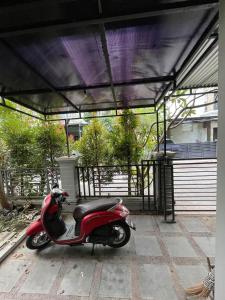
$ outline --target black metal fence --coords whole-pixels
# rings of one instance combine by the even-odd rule
[[[206,158],[204,159],[212,158],[216,158],[217,156],[217,143],[215,142],[205,142],[201,143],[189,143],[171,144],[167,143],[166,148],[168,151],[172,151],[176,152],[175,159],[189,159]],[[164,150],[164,146],[162,143],[160,146],[160,150]]]
[[[0,170],[0,179],[5,191],[6,195],[12,198],[29,198],[42,196],[46,194],[50,191],[51,186],[56,182],[60,182],[60,173],[59,168],[50,168],[46,169],[10,169]]]
[[[194,159],[192,160],[177,160],[173,162],[174,168],[174,196],[176,204],[175,208],[177,212],[178,211],[216,211],[217,181],[217,159]]]
[[[173,166],[171,161],[165,162],[164,160],[160,161],[150,160],[143,160],[141,164],[131,165],[104,166],[86,167],[77,167],[79,187],[79,198],[84,200],[89,198],[98,197],[120,197],[127,198],[137,209],[141,207],[141,209],[159,213],[164,213],[165,217],[170,214],[174,214],[173,181]]]
[[[79,194],[81,201],[89,201],[93,198],[106,197],[123,197],[126,204],[131,206],[133,210],[140,210],[149,211],[164,214],[166,220],[168,214],[174,216],[174,201],[176,211],[216,211],[217,169],[217,159],[199,159],[185,160],[177,159],[172,162],[166,161],[143,160],[141,164],[126,166],[128,165],[85,167],[77,167],[79,187]],[[27,169],[13,170],[15,169],[0,170],[0,179],[3,184],[6,194],[12,198],[24,198],[41,197],[48,193],[54,182],[60,182],[60,175],[59,168],[35,170]]]
[[[99,197],[116,196],[127,197],[125,196],[134,197],[141,196],[143,188],[143,180],[142,176],[143,174],[142,165],[116,165],[112,166],[105,166],[83,167],[78,167],[79,185],[79,193],[80,197]],[[152,176],[149,173],[148,176]]]

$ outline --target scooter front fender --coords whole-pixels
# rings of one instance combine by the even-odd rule
[[[44,230],[41,220],[42,219],[39,219],[37,220],[29,225],[29,226],[26,231],[26,235],[29,236],[33,235],[39,232]]]

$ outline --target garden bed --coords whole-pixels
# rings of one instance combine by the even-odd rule
[[[39,214],[39,210],[33,206],[29,203],[27,203],[23,206],[14,206],[12,210],[0,209],[0,263],[18,246],[25,237],[25,230],[27,226],[31,223],[35,216]]]
[[[38,209],[29,203],[27,203],[23,206],[14,206],[12,210],[1,209],[0,212],[0,233],[7,232],[19,232],[28,226],[31,222],[34,217],[34,216],[38,214]]]

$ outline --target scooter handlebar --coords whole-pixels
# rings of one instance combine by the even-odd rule
[[[55,188],[53,188],[51,192],[52,196],[56,196],[56,199],[57,197],[59,202],[64,202],[68,205],[70,205],[70,204],[67,200],[66,202],[66,197],[70,196],[69,195],[68,192],[62,190],[57,187]]]

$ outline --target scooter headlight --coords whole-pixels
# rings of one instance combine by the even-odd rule
[[[47,197],[46,196],[42,202],[42,204],[41,208],[43,208],[45,206],[45,202]]]

